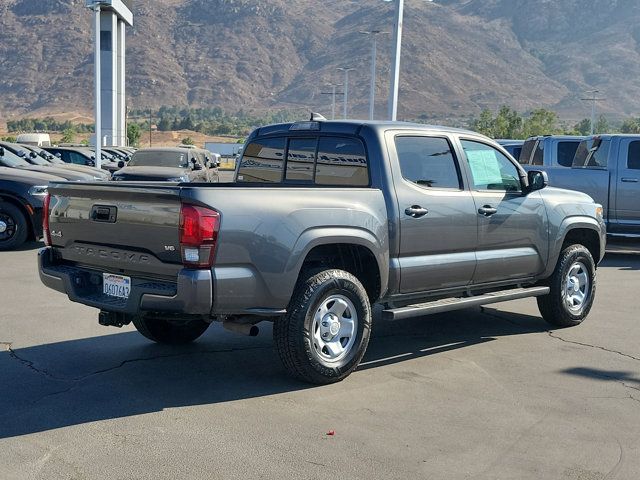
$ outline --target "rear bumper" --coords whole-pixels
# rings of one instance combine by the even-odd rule
[[[211,270],[203,270],[181,269],[175,283],[155,281],[131,277],[131,291],[128,299],[119,299],[102,294],[102,274],[97,270],[88,269],[57,264],[53,260],[52,249],[47,247],[40,250],[38,254],[38,264],[40,280],[48,287],[65,294],[72,301],[107,311],[131,314],[147,311],[210,316],[213,299],[213,286]]]

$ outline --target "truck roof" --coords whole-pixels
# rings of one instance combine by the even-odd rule
[[[462,133],[479,136],[477,132],[452,127],[432,125],[408,122],[404,122],[357,120],[330,120],[326,121],[306,121],[274,124],[256,128],[251,137],[296,131],[303,132],[313,131],[327,133],[356,134],[361,128],[366,126],[375,130],[402,129],[422,130],[432,132]]]

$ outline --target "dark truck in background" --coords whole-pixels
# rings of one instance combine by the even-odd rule
[[[235,184],[173,184],[113,182],[109,184],[52,183],[43,226],[48,246],[39,252],[40,279],[48,286],[67,295],[73,301],[97,308],[101,324],[119,326],[132,322],[141,334],[156,342],[175,344],[196,340],[214,320],[235,331],[256,335],[258,322],[271,320],[276,349],[286,369],[297,377],[318,384],[340,381],[355,369],[365,353],[372,326],[372,304],[383,304],[382,319],[393,320],[535,296],[542,316],[552,325],[564,327],[580,324],[590,311],[595,296],[596,268],[606,249],[602,207],[585,194],[546,187],[546,174],[535,171],[526,172],[498,144],[479,134],[462,130],[392,122],[311,121],[260,127],[251,134],[236,167]]]
[[[640,238],[640,135],[601,135],[584,138],[579,142],[568,168],[533,162],[522,162],[527,143],[519,160],[526,169],[542,170],[547,173],[550,185],[583,192],[589,195],[604,208],[604,213],[608,234],[613,237]],[[533,159],[539,150],[534,146]]]

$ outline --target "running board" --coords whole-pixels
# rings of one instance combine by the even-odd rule
[[[520,288],[498,291],[476,296],[457,298],[450,298],[392,309],[383,310],[382,315],[382,320],[392,321],[433,314],[457,310],[478,306],[531,297],[547,295],[550,291],[550,287],[532,287],[528,288]]]

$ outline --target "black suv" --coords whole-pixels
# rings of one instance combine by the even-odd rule
[[[65,180],[62,178],[47,174],[12,168],[0,167],[0,250],[10,250],[20,247],[26,240],[35,240],[42,237],[42,213],[43,203],[47,193],[47,187],[50,181],[57,182]]]

